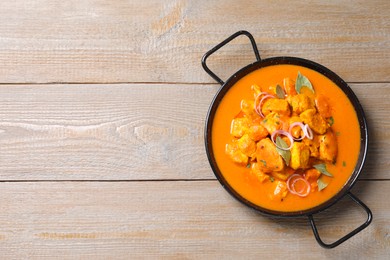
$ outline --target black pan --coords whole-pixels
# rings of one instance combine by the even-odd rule
[[[284,217],[288,218],[304,216],[308,217],[310,223],[315,237],[318,243],[325,248],[334,248],[367,227],[372,222],[372,214],[369,208],[353,194],[350,191],[360,174],[362,170],[366,157],[368,145],[368,131],[365,116],[361,105],[356,96],[346,82],[333,72],[325,67],[312,61],[300,58],[292,57],[276,57],[265,59],[261,59],[256,43],[252,35],[246,31],[238,31],[217,45],[205,54],[202,59],[202,65],[206,72],[221,85],[211,104],[207,115],[205,129],[205,143],[207,155],[212,169],[215,175],[223,187],[235,198],[244,204],[254,209],[263,214],[274,217]],[[347,96],[354,107],[360,124],[361,138],[360,150],[358,160],[354,170],[350,178],[341,190],[329,200],[315,207],[305,210],[297,212],[285,212],[270,210],[254,204],[244,198],[234,190],[224,178],[218,166],[214,157],[211,139],[212,133],[212,126],[215,114],[219,104],[222,99],[232,86],[239,80],[248,74],[258,69],[279,64],[291,64],[306,67],[316,71],[322,74],[334,82]],[[322,241],[316,227],[313,215],[318,213],[328,208],[337,202],[347,195],[367,212],[367,220],[360,226],[335,242],[328,244]],[[242,68],[233,75],[225,82],[218,77],[215,73],[210,70],[206,64],[206,61],[209,56],[240,35],[244,35],[248,37],[251,42],[257,61]]]

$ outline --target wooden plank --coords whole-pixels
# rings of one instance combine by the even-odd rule
[[[93,180],[132,179],[148,179],[213,178],[209,169],[203,143],[203,127],[208,107],[217,88],[216,86],[203,87],[187,85],[43,85],[41,86],[4,86],[0,87],[1,139],[0,155],[2,179],[34,180],[39,179]]]
[[[115,258],[153,258],[157,257],[195,259],[201,258],[214,259],[219,258],[250,259],[290,258],[299,255],[299,259],[328,259],[334,257],[345,259],[373,258],[378,259],[387,257],[390,244],[389,208],[390,202],[382,197],[390,188],[390,181],[362,181],[353,190],[373,211],[374,217],[372,225],[334,250],[326,250],[317,245],[306,218],[292,219],[272,219],[258,214],[239,203],[229,196],[217,181],[169,182],[148,182],[46,182],[0,183],[0,199],[2,207],[0,214],[0,247],[3,258],[19,258],[37,259],[58,257],[85,259],[96,258],[100,259]],[[345,199],[326,212],[315,216],[323,239],[329,242],[353,229],[365,221],[366,214],[349,200]]]
[[[200,1],[182,0],[160,1],[152,0],[116,1],[110,4],[101,0],[71,1],[49,0],[27,1],[0,1],[0,82],[6,83],[89,82],[213,82],[200,66],[200,59],[205,52],[234,32],[243,29],[252,32],[256,39],[263,58],[286,55],[311,59],[329,67],[348,81],[359,82],[377,82],[390,81],[390,2],[386,1],[315,1],[309,5],[303,1],[222,1]],[[240,39],[222,51],[210,64],[224,78],[254,59],[246,39]]]
[[[1,180],[135,180],[166,179],[207,179],[214,178],[206,157],[204,146],[204,123],[208,108],[217,89],[217,85],[113,84],[109,85],[24,85],[0,86],[0,164]],[[371,132],[369,154],[362,178],[379,179],[390,179],[388,171],[390,165],[387,156],[390,152],[390,137],[387,130],[390,126],[387,101],[390,97],[390,84],[351,84],[365,109]]]
[[[388,159],[386,159],[390,153],[390,135],[388,129],[390,129],[390,119],[388,115],[390,95],[390,84],[352,84],[351,87],[357,96],[364,110],[367,121],[369,133],[369,144],[365,167],[363,170],[361,177],[366,178],[390,179],[390,173],[388,173],[388,169],[390,169],[390,163]]]

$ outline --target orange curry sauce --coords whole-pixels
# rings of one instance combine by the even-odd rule
[[[285,212],[292,212],[304,210],[317,206],[333,197],[347,182],[354,170],[360,150],[360,129],[356,113],[352,105],[342,90],[329,79],[316,71],[296,65],[275,65],[259,69],[247,75],[241,79],[226,93],[217,109],[212,127],[212,147],[217,164],[224,177],[231,187],[246,199],[259,206],[267,209]],[[241,99],[253,100],[253,92],[250,87],[255,83],[264,91],[268,90],[269,86],[282,85],[284,78],[288,77],[295,80],[299,71],[309,79],[314,89],[316,94],[322,94],[328,97],[329,104],[332,109],[332,115],[334,122],[332,129],[337,136],[338,150],[337,158],[335,164],[327,164],[327,169],[334,177],[322,176],[323,180],[329,185],[321,191],[312,192],[306,197],[300,197],[290,193],[283,200],[275,199],[272,195],[275,189],[275,183],[270,181],[260,182],[257,177],[250,173],[250,168],[234,163],[225,152],[225,147],[232,139],[230,132],[231,122],[240,110]]]

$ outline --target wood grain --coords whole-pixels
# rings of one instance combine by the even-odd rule
[[[349,82],[390,82],[390,1],[312,1],[309,6],[305,1],[222,1],[199,1],[173,0],[169,1],[143,0],[121,0],[110,2],[99,0],[72,1],[48,0],[26,1],[0,1],[0,82],[7,83],[86,82],[96,83],[109,82],[185,82],[208,83],[213,82],[200,66],[200,59],[205,52],[234,32],[243,29],[253,32],[263,58],[286,55],[310,59],[329,67]],[[255,58],[246,39],[239,39],[223,50],[210,61],[211,67],[224,78]]]
[[[218,89],[218,85],[117,84],[105,85],[4,85],[0,87],[0,180],[141,180],[176,179],[214,179],[206,157],[204,146],[204,124],[207,112],[212,99]],[[390,179],[388,171],[390,166],[387,156],[390,152],[389,119],[387,115],[387,101],[390,97],[390,84],[351,84],[365,109],[370,129],[371,137],[367,162],[361,178],[378,179]]]
[[[183,182],[162,181],[148,182],[54,182],[0,183],[2,209],[0,213],[0,247],[3,258],[17,258],[40,259],[61,256],[66,259],[75,257],[79,259],[136,258],[212,259],[223,258],[267,259],[271,258],[304,259],[326,259],[330,258],[355,259],[367,258],[382,259],[386,258],[390,244],[390,236],[389,213],[385,209],[390,207],[390,200],[382,200],[383,196],[390,188],[390,181],[362,181],[353,190],[373,211],[374,217],[372,225],[334,250],[325,250],[317,245],[306,218],[292,219],[272,219],[258,214],[239,203],[228,195],[217,181],[201,181]],[[366,214],[349,200],[345,199],[326,212],[315,216],[324,240],[330,242],[352,230],[365,221]],[[302,254],[309,250],[311,254]]]
[[[390,120],[388,115],[390,94],[390,1],[295,1],[171,0],[167,1],[147,0],[90,0],[78,1],[40,0],[32,1],[0,1],[0,259],[154,259],[158,258],[189,259],[388,259],[390,244],[389,201],[385,197],[389,189]],[[369,227],[336,249],[324,250],[316,243],[306,218],[290,219],[273,219],[262,216],[234,200],[215,179],[206,157],[204,146],[204,122],[211,101],[219,87],[204,71],[200,63],[202,55],[231,34],[244,28],[254,34],[262,59],[277,56],[295,56],[312,60],[325,65],[351,84],[365,110],[370,132],[370,144],[365,168],[352,192],[371,208],[375,219]],[[344,199],[328,210],[315,216],[321,236],[327,243],[336,240],[365,221],[365,213],[348,199]],[[255,60],[247,38],[240,37],[211,57],[207,64],[224,80],[238,69]]]

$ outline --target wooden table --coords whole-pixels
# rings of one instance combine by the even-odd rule
[[[6,0],[0,2],[0,253],[4,259],[80,258],[84,259],[135,258],[214,259],[224,258],[243,259],[328,259],[388,259],[390,252],[390,174],[390,118],[388,114],[390,93],[390,1],[252,1],[186,1],[126,0],[109,1],[97,0],[70,1],[48,0]],[[263,58],[286,55],[311,59],[333,70],[349,83],[364,107],[370,129],[369,155],[362,174],[353,190],[373,211],[373,222],[368,228],[335,249],[327,250],[317,245],[306,218],[290,219],[272,219],[258,214],[233,199],[220,185],[209,166],[204,147],[204,122],[209,105],[219,86],[203,71],[200,61],[203,54],[228,36],[241,29],[248,30],[254,35]],[[343,199],[340,203],[316,217],[323,240],[330,242],[352,230],[365,220],[365,213],[348,199]],[[247,41],[244,37],[234,41],[209,63],[224,78],[255,59]]]

